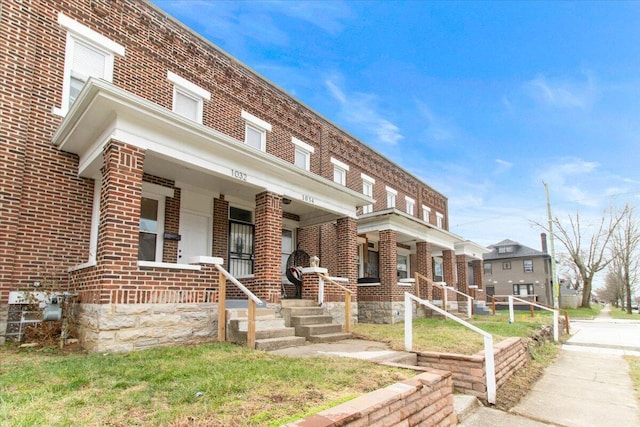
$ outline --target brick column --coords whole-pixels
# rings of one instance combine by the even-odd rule
[[[428,242],[416,242],[416,271],[427,278],[427,282],[421,281],[420,284],[420,298],[431,300],[433,297],[431,283],[433,279],[433,270],[431,250],[431,244]]]
[[[469,291],[468,287],[467,266],[468,261],[466,255],[456,255],[456,264],[457,276],[458,280],[457,287],[458,291],[463,292],[468,295]]]
[[[357,272],[358,268],[357,261],[357,228],[356,219],[345,217],[337,220],[337,255],[338,259],[337,268],[337,276],[349,279],[349,288],[355,291],[357,288]]]
[[[452,250],[442,250],[443,264],[443,279],[447,285],[455,287],[456,283],[455,258],[455,252]]]
[[[228,258],[229,220],[229,202],[225,200],[224,195],[222,195],[218,198],[214,199],[213,206],[213,216],[212,233],[213,237],[212,246],[212,256],[223,258],[224,261],[223,266],[227,269],[229,265]]]
[[[259,297],[271,301],[278,300],[281,293],[281,260],[282,238],[282,197],[272,192],[264,192],[256,195],[255,222],[254,277],[254,285],[252,291]]]
[[[397,285],[397,236],[395,231],[391,230],[383,230],[379,232],[379,267],[380,279],[382,287],[382,295],[380,295],[382,301],[390,301],[399,300],[400,296]]]
[[[102,169],[102,184],[100,198],[100,220],[98,237],[97,258],[98,268],[103,278],[101,283],[102,293],[101,302],[110,302],[106,293],[109,289],[123,285],[126,281],[121,275],[137,270],[139,225],[143,170],[143,166],[145,154],[144,150],[115,141],[111,141],[103,151],[104,165]]]
[[[473,260],[472,263],[473,277],[473,281],[474,285],[478,286],[479,289],[484,289],[484,273],[483,260]]]

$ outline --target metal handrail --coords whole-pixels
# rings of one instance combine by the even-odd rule
[[[227,279],[239,288],[248,298],[248,310],[247,341],[247,346],[252,349],[255,349],[256,331],[255,321],[256,319],[256,305],[261,305],[262,301],[227,271],[219,264],[213,264],[220,274],[219,293],[218,302],[219,306],[218,311],[218,340],[222,342],[226,341],[226,312],[225,308],[226,298],[226,283]]]
[[[487,332],[463,320],[452,314],[445,311],[425,300],[419,298],[405,291],[405,314],[404,318],[405,328],[405,351],[412,351],[412,333],[413,307],[412,300],[418,303],[426,306],[442,315],[459,323],[477,333],[483,336],[484,345],[486,377],[487,397],[488,403],[496,404],[496,386],[493,336]]]
[[[345,332],[351,332],[351,297],[354,292],[333,280],[327,274],[323,273],[318,273],[318,276],[328,283],[332,284],[345,292],[344,299],[345,297],[345,323],[344,328]]]
[[[549,308],[544,306],[540,304],[530,302],[514,296],[509,295],[509,308],[510,324],[515,322],[514,310],[513,305],[513,301],[516,300],[529,305],[533,308],[534,306],[545,310],[553,312],[553,331],[554,341],[558,342],[558,319],[559,315],[558,310]]]
[[[434,282],[435,285],[440,285],[444,288],[444,292],[446,295],[446,290],[450,290],[456,293],[457,294],[464,296],[467,300],[467,311],[468,317],[472,317],[472,307],[474,298],[467,294],[463,292],[459,291],[452,287],[447,285],[446,282]],[[446,310],[446,305],[444,307]]]

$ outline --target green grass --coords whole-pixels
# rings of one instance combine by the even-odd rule
[[[590,320],[596,317],[600,312],[602,308],[599,304],[592,303],[591,308],[584,308],[580,307],[575,309],[561,309],[561,313],[566,310],[568,312],[570,320]]]
[[[0,348],[0,426],[22,426],[45,425],[51,426],[208,425],[263,426],[280,425],[311,414],[414,375],[412,371],[389,368],[354,359],[309,358],[293,359],[224,344],[214,344],[174,348],[160,348],[125,354],[88,354],[59,355],[40,351],[19,351],[8,345]]]
[[[627,313],[626,308],[624,309],[611,306],[611,317],[615,319],[627,319],[640,320],[640,315],[636,312],[632,312],[632,314]]]
[[[413,323],[413,349],[417,351],[435,351],[468,354],[473,354],[483,349],[483,339],[481,335],[451,320],[423,318],[416,318]],[[493,341],[497,342],[508,337],[526,337],[543,325],[552,323],[552,319],[550,314],[536,312],[534,318],[530,317],[529,312],[515,312],[515,323],[510,324],[508,313],[498,312],[496,316],[475,316],[471,323],[495,336]],[[353,330],[356,335],[364,338],[388,343],[393,349],[404,350],[404,323],[392,324],[360,324],[354,325]]]
[[[629,363],[630,369],[630,374],[632,381],[634,385],[634,389],[636,394],[636,397],[640,404],[640,357],[625,356],[626,361]]]

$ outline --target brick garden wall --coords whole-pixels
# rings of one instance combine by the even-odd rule
[[[453,407],[453,398],[451,374],[444,372],[426,372],[409,379],[375,391],[319,413],[304,419],[288,424],[287,427],[336,427],[377,426],[381,427],[402,426],[457,426],[457,420]]]
[[[417,352],[419,366],[448,371],[453,374],[453,388],[460,393],[474,395],[486,404],[487,400],[486,379],[484,350],[472,355],[465,355],[435,352]],[[513,337],[494,344],[494,355],[496,378],[496,387],[498,388],[513,374],[528,362],[528,354],[524,343],[521,338]]]

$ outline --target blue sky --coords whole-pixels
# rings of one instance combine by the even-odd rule
[[[334,123],[449,197],[450,231],[487,246],[507,238],[540,249],[539,229],[531,226],[531,221],[546,222],[546,204],[543,180],[549,184],[553,214],[562,217],[579,210],[586,223],[611,205],[635,204],[640,193],[640,2],[544,2],[310,1],[182,1],[154,0],[155,4]]]

